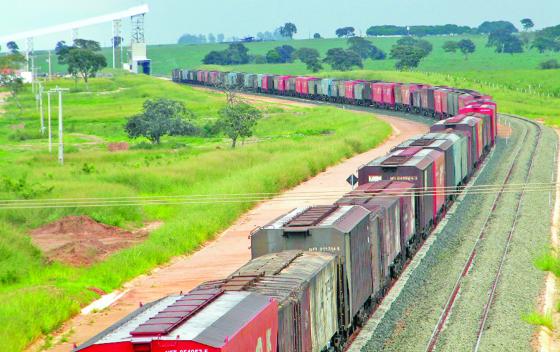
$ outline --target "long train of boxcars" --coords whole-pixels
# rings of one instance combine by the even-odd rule
[[[358,173],[359,186],[332,205],[298,208],[276,219],[251,234],[252,260],[225,279],[204,283],[188,293],[166,297],[145,305],[75,350],[88,352],[123,351],[177,352],[251,351],[272,352],[342,351],[352,333],[364,323],[401,272],[408,259],[413,256],[493,146],[497,135],[497,107],[490,97],[471,91],[417,84],[341,80],[204,71],[173,70],[173,81],[221,87],[228,86],[242,90],[398,110],[431,116],[438,119],[429,133],[402,143],[388,154],[361,167]]]

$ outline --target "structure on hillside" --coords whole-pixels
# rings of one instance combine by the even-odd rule
[[[72,39],[78,39],[78,29],[99,24],[112,22],[113,30],[113,38],[112,42],[113,56],[113,68],[122,67],[132,72],[150,74],[150,61],[147,57],[146,46],[144,36],[144,17],[149,11],[149,5],[142,5],[123,11],[109,14],[40,29],[0,36],[0,43],[6,43],[10,41],[27,40],[26,55],[28,62],[28,67],[27,71],[33,72],[34,64],[33,54],[34,50],[34,38],[56,33],[72,31]],[[127,64],[122,65],[122,53],[123,49],[121,41],[114,38],[122,38],[122,20],[126,18],[131,18],[132,27],[129,60]],[[117,65],[117,56],[120,57],[121,63]]]

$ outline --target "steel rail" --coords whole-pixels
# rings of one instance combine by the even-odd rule
[[[426,351],[430,352],[434,351],[442,331],[450,315],[451,310],[456,302],[464,279],[470,270],[480,245],[485,236],[493,215],[504,192],[516,166],[519,160],[519,156],[528,137],[529,131],[525,130],[523,137],[508,169],[508,172],[505,178],[500,191],[496,194],[490,210],[482,226],[477,239],[474,244],[472,249],[460,273],[441,313],[437,323],[427,344]],[[535,151],[538,146],[540,138],[540,133],[538,133],[535,145]],[[532,123],[538,127],[538,124],[522,119],[526,122]]]
[[[526,194],[525,189],[523,189],[516,206],[516,210],[514,220],[511,228],[509,232],[499,266],[494,279],[492,283],[492,287],[486,304],[483,313],[479,326],[476,343],[473,351],[478,352],[484,333],[489,314],[495,298],[497,287],[499,283],[503,269],[509,250],[514,233],[517,225],[522,203],[525,195]],[[541,143],[542,131],[542,126],[531,121],[527,121],[537,126],[537,136],[533,155],[535,154]],[[525,183],[527,183],[532,173],[534,162],[534,158],[530,158],[529,167],[525,179]]]

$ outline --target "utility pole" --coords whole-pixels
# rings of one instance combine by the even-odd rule
[[[45,131],[44,117],[43,102],[43,87],[41,82],[39,82],[38,92],[39,102],[40,117],[41,129],[41,134],[44,135]]]
[[[51,91],[47,91],[48,109],[48,134],[49,148],[49,152],[52,152],[52,136],[51,117]]]
[[[70,89],[65,89],[57,87],[50,91],[54,93],[58,93],[58,130],[58,140],[59,144],[58,149],[58,159],[60,164],[63,165],[64,163],[64,156],[63,133],[63,107],[62,103],[63,101],[62,97],[62,93]]]
[[[49,73],[48,80],[51,81],[52,79],[52,63],[51,52],[49,49],[48,54],[48,67]]]

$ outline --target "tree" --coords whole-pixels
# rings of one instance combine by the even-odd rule
[[[418,67],[421,60],[426,56],[424,50],[416,46],[406,45],[396,45],[392,48],[390,57],[399,61],[395,65],[398,70],[403,70],[410,69]]]
[[[105,56],[88,49],[78,48],[70,50],[66,59],[68,66],[68,72],[76,77],[79,75],[83,78],[87,85],[89,78],[95,76],[95,74],[103,68],[107,66],[107,64]]]
[[[497,53],[518,53],[523,52],[523,43],[518,37],[513,35],[508,31],[504,29],[500,29],[493,32],[489,34],[487,46],[490,47],[495,47]]]
[[[274,49],[272,49],[268,51],[266,55],[266,59],[267,63],[280,63],[281,61],[280,53],[276,50]]]
[[[295,24],[288,22],[279,28],[280,33],[282,36],[283,37],[292,39],[294,34],[298,33],[297,32],[297,28]]]
[[[220,110],[219,115],[220,117],[217,123],[219,129],[227,135],[232,141],[231,147],[235,149],[238,138],[244,138],[251,137],[253,133],[253,130],[257,122],[262,116],[262,114],[259,110],[248,104],[243,102],[230,102],[227,106]]]
[[[12,41],[11,41],[6,44],[7,48],[12,52],[10,53],[17,53],[19,50],[19,48],[16,42]]]
[[[166,135],[173,136],[181,135],[181,136],[197,134],[198,129],[189,121],[194,115],[186,108],[182,102],[168,99],[160,99],[156,100],[146,100],[143,105],[143,113],[130,117],[124,127],[129,137],[133,139],[140,137],[144,137],[154,144],[160,144],[162,136]]]
[[[349,45],[349,50],[356,52],[362,59],[372,58],[370,59],[374,60],[381,60],[385,58],[385,53],[372,44],[370,41],[361,37],[353,37],[346,40]]]
[[[206,43],[206,38],[203,34],[198,35],[185,33],[178,40],[178,44],[202,44]]]
[[[517,53],[521,53],[524,51],[522,42],[518,37],[514,36],[510,36],[510,38],[504,43],[503,52],[512,54]]]
[[[321,35],[319,33],[315,33],[313,36],[314,39],[322,39]]]
[[[225,36],[223,33],[219,33],[217,36],[217,42],[220,43],[224,42]]]
[[[553,69],[560,69],[560,66],[559,62],[555,59],[550,59],[552,60],[548,60],[539,64],[540,69],[546,70]]]
[[[442,47],[445,52],[450,53],[457,53],[455,52],[459,49],[458,44],[457,42],[453,41],[448,41],[444,43]]]
[[[226,49],[227,63],[228,65],[247,64],[250,60],[248,53],[249,49],[244,46],[243,44],[239,43],[233,43],[229,45],[227,51]]]
[[[560,51],[560,45],[558,42],[551,38],[542,36],[539,36],[535,38],[535,39],[532,43],[531,48],[536,48],[541,54],[546,52],[547,51]]]
[[[354,27],[341,27],[343,28],[338,28],[335,32],[336,36],[340,38],[343,37],[351,37],[355,35],[355,31]]]
[[[477,32],[480,34],[489,34],[493,32],[500,31],[504,31],[510,34],[518,32],[518,30],[511,22],[505,21],[485,21],[478,27]]]
[[[319,60],[320,55],[318,50],[310,48],[301,48],[296,51],[294,56],[307,65],[307,68],[313,72],[318,72],[323,68]]]
[[[207,65],[225,65],[226,63],[227,57],[225,53],[225,51],[210,51],[203,59],[203,63]]]
[[[215,43],[216,41],[216,36],[215,38],[214,34],[210,33],[207,36],[208,42],[211,43]]]
[[[353,51],[349,50],[345,50],[341,48],[332,48],[327,51],[327,54],[323,61],[331,66],[335,70],[345,71],[350,70],[355,66],[363,69],[363,65],[361,57]]]
[[[60,41],[56,43],[55,52],[56,56],[57,55],[58,59],[58,63],[62,65],[67,64],[66,59],[71,48],[71,47],[67,45],[65,41]]]
[[[529,18],[525,18],[520,21],[524,30],[527,31],[531,29],[535,26],[533,21]]]
[[[96,52],[101,51],[101,47],[99,42],[93,40],[79,39],[75,39],[73,43],[73,47],[76,48],[81,49],[85,49]]]
[[[248,49],[241,43],[231,43],[227,49],[220,51],[211,51],[203,58],[202,62],[205,64],[228,65],[247,64],[252,59],[248,54],[249,49]]]
[[[463,54],[466,60],[468,59],[468,55],[474,53],[476,49],[476,46],[472,40],[468,39],[463,39],[457,43],[458,48]]]
[[[25,57],[18,52],[12,52],[11,54],[5,55],[0,56],[0,86],[6,87],[12,96],[15,100],[18,107],[21,111],[23,109],[20,103],[18,98],[19,94],[24,87],[22,78],[14,74],[14,71],[21,67],[26,61]]]

